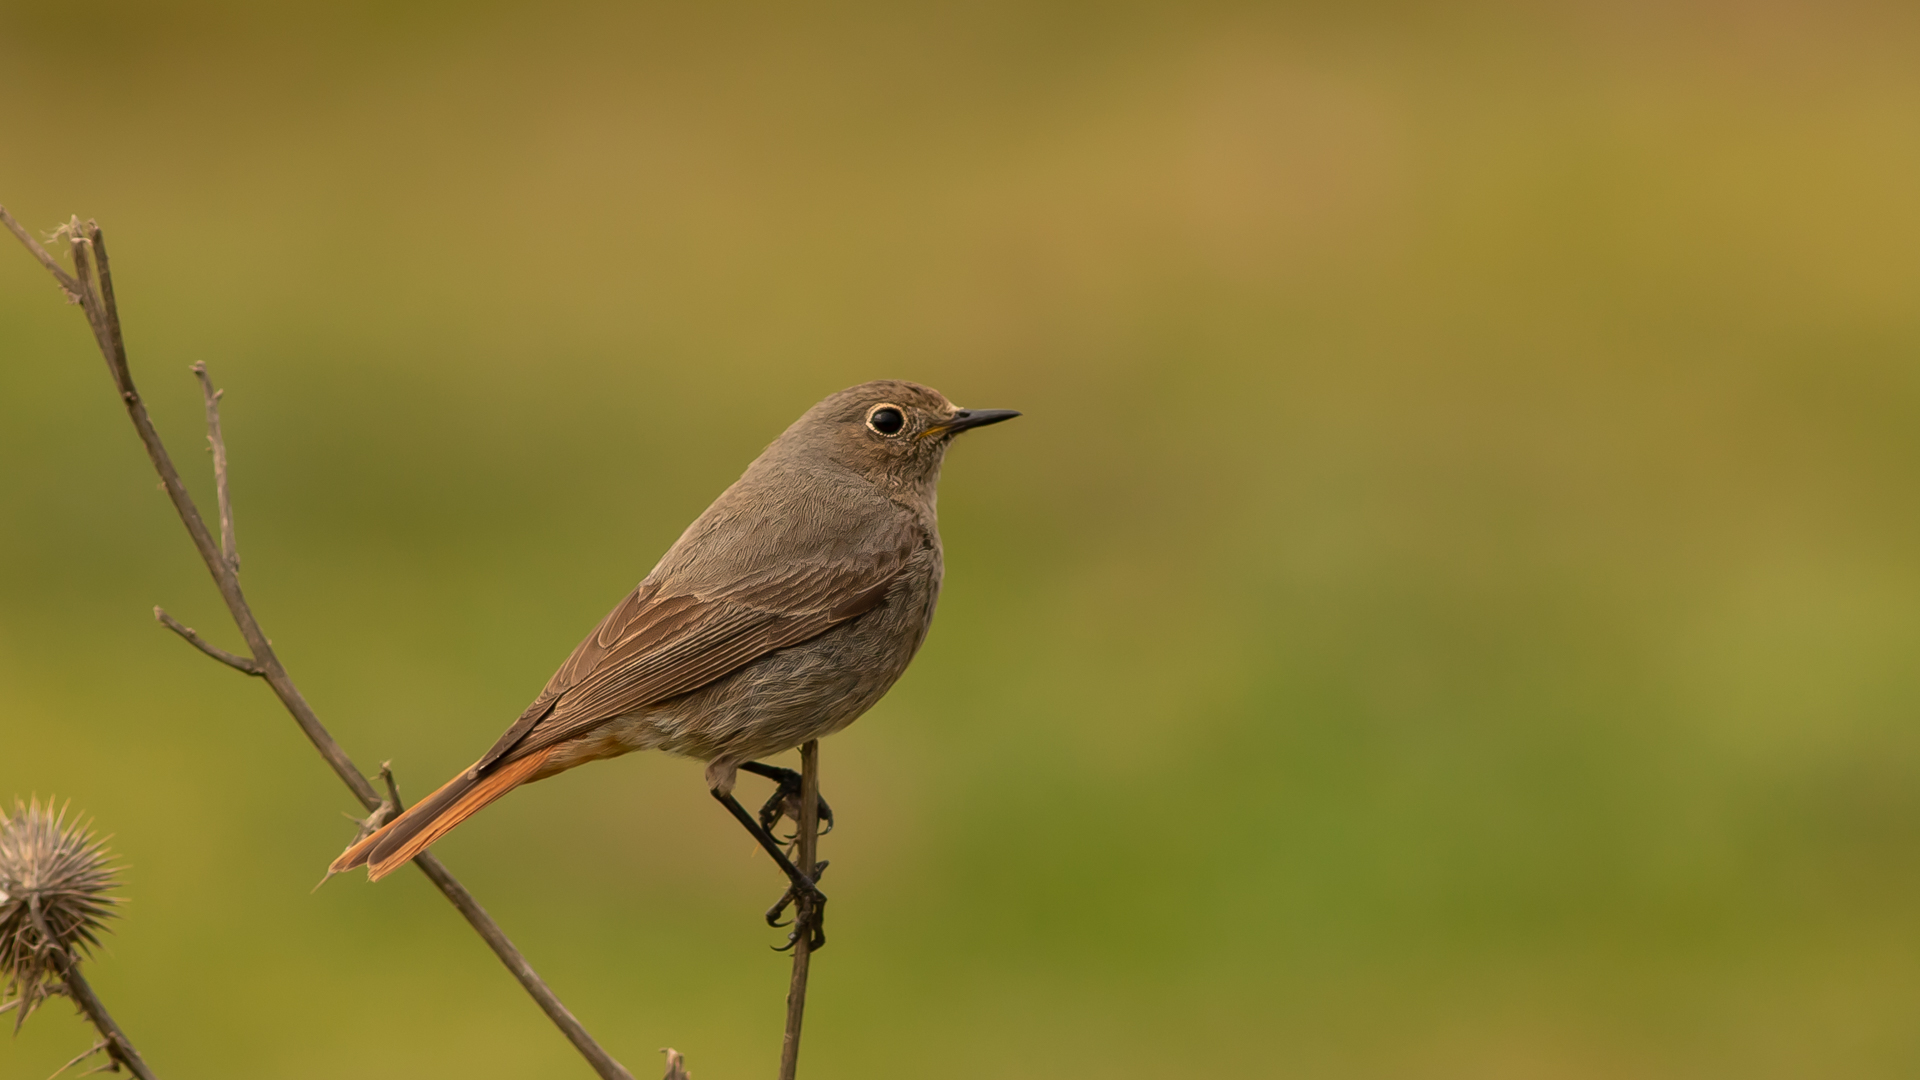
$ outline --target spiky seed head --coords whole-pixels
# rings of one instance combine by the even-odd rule
[[[98,937],[119,899],[106,895],[119,868],[109,864],[109,852],[83,819],[68,820],[68,805],[55,810],[51,800],[43,807],[37,799],[24,804],[16,800],[12,814],[0,807],[0,980],[0,1000],[18,998],[15,1029],[48,994],[62,992],[55,949],[75,959],[98,945]]]

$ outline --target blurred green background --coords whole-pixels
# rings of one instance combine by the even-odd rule
[[[473,759],[697,512],[795,415],[827,392],[874,377],[907,377],[1026,418],[964,439],[945,471],[946,593],[930,644],[886,702],[824,748],[834,940],[816,965],[804,1061],[812,1077],[1909,1077],[1920,1073],[1920,254],[1920,11],[1840,3],[675,5],[6,3],[0,1],[0,201],[38,231],[78,212],[108,229],[136,375],[202,499],[210,502],[193,361],[224,385],[246,586],[297,681],[363,768],[389,758],[415,798]],[[206,661],[152,623],[156,603],[230,647],[237,639],[116,404],[80,317],[10,240],[0,250],[0,794],[69,796],[114,835],[131,901],[92,977],[162,1077],[585,1077],[586,1069],[442,899],[416,873],[310,888],[350,834],[350,799],[262,686]],[[635,755],[517,793],[438,847],[592,1031],[642,1077],[675,1045],[701,1080],[772,1075],[787,969],[758,917],[780,883],[682,761]],[[41,1079],[92,1037],[56,1001],[0,1049],[0,1076]]]

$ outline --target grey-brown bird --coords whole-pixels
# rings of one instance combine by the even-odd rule
[[[905,381],[874,381],[833,394],[800,416],[676,541],[648,576],[582,642],[527,709],[474,765],[343,853],[329,868],[335,873],[366,864],[374,881],[403,865],[471,815],[516,787],[595,760],[651,748],[705,760],[707,785],[783,867],[816,941],[822,895],[785,857],[768,829],[797,795],[797,775],[756,761],[840,730],[873,706],[903,673],[929,630],[942,578],[942,549],[936,521],[936,488],[943,460],[955,435],[1014,417],[1017,411],[959,409],[935,390]],[[738,768],[782,781],[758,822],[732,796]]]

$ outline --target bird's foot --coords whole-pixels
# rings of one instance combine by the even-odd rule
[[[760,809],[758,817],[762,828],[771,834],[783,817],[796,822],[796,834],[788,839],[790,843],[797,838],[797,830],[801,815],[802,778],[800,773],[790,769],[747,761],[738,768],[776,781],[776,789]],[[818,820],[825,826],[819,830],[821,835],[831,832],[834,825],[833,812],[822,796],[818,801]]]
[[[794,905],[796,897],[795,887],[790,885],[777,902],[765,913],[765,919],[768,925],[775,928],[792,925],[781,919],[788,908]],[[817,884],[830,864],[830,860],[821,860],[815,864],[814,881]],[[814,892],[818,892],[817,887]]]
[[[816,862],[812,878],[801,872],[771,833],[746,810],[732,794],[717,787],[709,791],[756,840],[787,876],[790,883],[788,894],[768,912],[768,921],[776,926],[778,917],[789,903],[795,907],[796,917],[787,948],[791,948],[801,940],[800,934],[805,933],[810,950],[822,947],[826,941],[823,929],[826,898],[814,885],[825,862]]]
[[[785,945],[775,947],[776,951],[788,951],[795,948],[804,934],[810,951],[817,951],[825,945],[824,921],[826,898],[816,887],[799,890],[799,897],[795,899],[797,884],[768,912],[768,924],[776,926],[787,925],[777,921],[780,913],[790,904],[794,907],[795,917]],[[816,881],[825,868],[826,862],[816,864]]]

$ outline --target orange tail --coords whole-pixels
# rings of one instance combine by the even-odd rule
[[[363,864],[369,864],[369,880],[376,881],[411,860],[468,817],[527,780],[550,757],[552,747],[519,759],[501,764],[482,777],[475,779],[464,772],[387,824],[348,848],[329,867],[330,874],[343,872]]]

